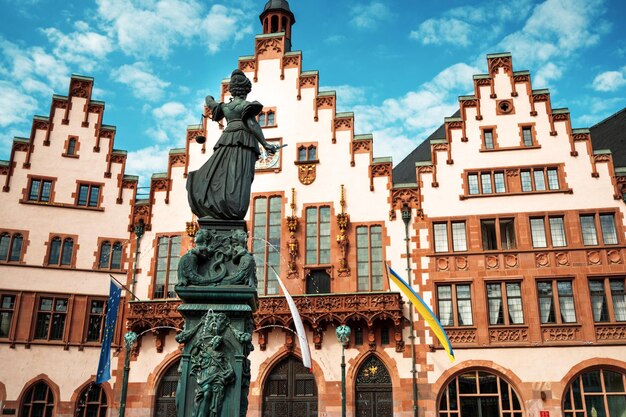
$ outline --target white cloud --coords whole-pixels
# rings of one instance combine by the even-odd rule
[[[551,62],[548,63],[540,67],[535,73],[533,81],[533,86],[536,88],[546,88],[551,87],[551,82],[560,79],[563,73],[562,68],[558,66]]]
[[[75,23],[77,31],[67,34],[65,34],[55,28],[50,28],[42,29],[42,32],[47,36],[48,40],[54,44],[54,54],[65,61],[77,64],[83,71],[90,72],[98,65],[101,65],[101,61],[114,49],[113,43],[109,37],[90,30],[89,25],[83,21],[79,21]]]
[[[203,3],[196,0],[97,0],[98,12],[102,18],[111,24],[110,34],[116,39],[121,50],[130,55],[143,58],[154,56],[165,58],[170,54],[173,48],[179,45],[190,45],[194,42],[201,42],[205,44],[209,52],[213,53],[218,51],[224,43],[230,40],[238,40],[253,30],[249,24],[251,17],[236,7],[227,7],[220,5],[213,5],[207,13],[204,9]]]
[[[152,102],[160,100],[164,94],[165,90],[171,83],[162,80],[158,77],[150,72],[148,66],[141,62],[137,62],[131,65],[126,64],[111,72],[112,77],[118,82],[126,85],[130,87],[134,96],[140,99]]]
[[[375,156],[393,156],[394,164],[398,163],[443,122],[444,117],[452,115],[458,108],[458,95],[466,94],[472,90],[472,75],[481,71],[464,63],[457,63],[445,69],[435,76],[432,80],[421,85],[415,90],[410,92],[399,98],[388,98],[380,105],[359,105],[354,108],[357,128],[358,133],[373,133],[375,140]]]
[[[338,111],[351,111],[353,106],[364,103],[366,99],[366,89],[361,87],[357,87],[349,85],[339,85],[337,86],[322,86],[318,89],[321,91],[330,91],[334,90],[336,92],[337,108]]]
[[[603,0],[547,0],[536,7],[522,29],[507,36],[499,43],[500,47],[512,52],[513,56],[529,65],[537,65],[551,60],[569,58],[579,50],[596,44],[602,35],[609,29],[598,17],[604,12]]]
[[[613,92],[617,90],[626,85],[626,66],[617,71],[606,71],[600,74],[595,77],[592,83],[592,88],[597,91],[602,92]]]
[[[350,21],[355,27],[362,29],[369,29],[375,27],[380,22],[389,20],[391,17],[391,13],[389,10],[387,5],[381,2],[370,2],[369,4],[365,5],[354,6],[351,12],[352,18]]]
[[[37,101],[32,97],[24,93],[7,81],[0,81],[0,127],[4,127],[18,123],[24,123],[28,121],[37,107]]]
[[[152,110],[152,114],[155,120],[154,126],[149,129],[147,133],[155,140],[160,143],[167,143],[174,147],[179,146],[184,144],[187,125],[198,123],[201,116],[202,108],[199,104],[197,112],[192,111],[179,102],[167,102],[161,106]]]
[[[125,172],[130,175],[139,175],[142,186],[145,185],[149,185],[149,179],[153,173],[164,172],[167,170],[167,166],[169,147],[158,145],[154,145],[148,147],[128,152],[127,162]]]
[[[520,21],[528,14],[531,4],[530,0],[519,0],[514,3],[504,3],[497,1],[491,1],[478,6],[466,6],[454,8],[446,11],[441,16],[428,19],[421,23],[416,30],[410,32],[409,37],[425,45],[440,45],[447,44],[459,46],[467,46],[478,40],[483,41],[493,39],[513,22]]]

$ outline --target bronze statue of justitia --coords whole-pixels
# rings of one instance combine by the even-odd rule
[[[275,154],[280,148],[267,143],[256,119],[263,107],[258,101],[247,102],[246,98],[251,89],[251,82],[241,70],[232,71],[230,83],[231,100],[227,103],[219,103],[211,96],[206,96],[206,104],[211,110],[212,120],[216,122],[226,118],[228,124],[214,147],[214,153],[200,169],[189,173],[187,182],[188,198],[192,212],[199,218],[206,218],[230,220],[241,220],[245,217],[250,201],[251,187],[255,172],[255,164],[260,154],[258,143],[265,148],[268,154]]]

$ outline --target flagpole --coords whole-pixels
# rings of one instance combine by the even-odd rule
[[[409,305],[410,335],[409,337],[411,341],[412,377],[413,407],[413,413],[414,417],[418,417],[418,396],[416,363],[415,350],[414,314],[412,305]],[[408,284],[411,285],[410,249],[409,226],[411,219],[411,210],[409,206],[404,205],[401,210],[402,216],[405,226],[406,259],[407,267],[406,266]]]
[[[135,300],[140,300],[135,294],[122,283],[116,279],[113,275],[109,274],[110,278],[118,284],[124,289],[131,295],[132,295]]]

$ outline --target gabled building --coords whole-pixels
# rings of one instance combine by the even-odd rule
[[[53,96],[49,116],[34,116],[29,137],[15,137],[9,160],[0,164],[0,208],[0,320],[0,398],[3,414],[25,416],[73,416],[104,412],[113,402],[113,384],[107,382],[100,387],[92,385],[100,353],[104,313],[111,277],[125,283],[129,262],[129,213],[134,202],[137,177],[125,175],[126,152],[114,148],[116,127],[103,124],[105,102],[92,100],[93,78],[74,75],[71,79],[67,96]],[[119,322],[113,342],[117,345],[125,327]]]
[[[254,344],[248,416],[341,416],[341,355],[345,353],[347,415],[450,417],[564,417],[620,416],[626,408],[626,329],[624,187],[622,132],[623,111],[589,129],[572,129],[568,109],[552,109],[548,90],[533,90],[529,72],[513,70],[511,54],[487,55],[488,73],[474,76],[474,95],[459,97],[459,110],[392,171],[392,159],[373,157],[373,135],[354,130],[354,113],[336,111],[336,92],[319,90],[320,73],[302,67],[302,52],[293,49],[295,16],[286,1],[269,0],[260,16],[263,33],[255,37],[251,52],[234,64],[253,81],[249,98],[265,105],[258,119],[267,141],[287,146],[274,156],[263,155],[258,161],[247,220],[250,247],[256,256],[259,298]],[[8,359],[0,371],[0,400],[4,414],[21,417],[114,416],[120,407],[125,351],[119,342],[128,329],[140,334],[131,351],[126,415],[136,417],[170,417],[176,415],[175,398],[181,349],[174,336],[183,325],[175,290],[179,258],[191,248],[198,224],[187,205],[186,176],[206,162],[225,125],[211,122],[206,108],[203,125],[188,126],[184,148],[170,150],[166,172],[153,174],[147,199],[137,199],[137,178],[124,174],[125,152],[113,149],[114,128],[103,124],[104,103],[91,100],[92,78],[73,76],[68,97],[54,96],[50,117],[35,117],[30,138],[16,139],[9,161],[0,163],[2,218],[0,222],[0,357]],[[113,379],[99,388],[93,384],[99,352],[104,309],[110,276],[123,283],[137,298],[126,291],[125,306],[114,340]],[[437,339],[386,275],[386,264],[403,274],[437,315],[455,349],[456,359],[452,364]],[[278,277],[293,296],[304,321],[313,362],[311,371],[301,365],[302,348],[295,337],[293,320],[278,281]],[[334,332],[340,324],[352,328],[350,342],[340,345]],[[227,79],[221,85],[221,102],[230,99]]]

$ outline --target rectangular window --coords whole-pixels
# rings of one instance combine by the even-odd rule
[[[543,218],[530,218],[531,233],[532,243],[534,248],[543,248],[547,247],[547,243],[545,229],[545,223]]]
[[[522,170],[520,174],[521,174],[521,187],[523,192],[527,192],[532,191],[532,182],[531,178],[530,171]]]
[[[516,247],[514,219],[510,218],[504,219],[491,219],[481,220],[481,228],[483,248],[485,250],[496,250],[500,249],[505,250],[515,249]]]
[[[556,190],[560,189],[559,181],[558,176],[558,170],[554,168],[551,168],[547,170],[548,178],[548,186],[550,190]]]
[[[529,147],[529,146],[533,146],[533,141],[531,127],[524,127],[522,128],[523,142],[524,146]]]
[[[89,342],[98,342],[101,340],[102,330],[104,320],[105,312],[105,300],[91,300],[89,310],[88,319],[88,323],[86,341]]]
[[[626,321],[626,303],[625,282],[624,278],[613,278],[611,279],[594,279],[589,281],[590,294],[593,314],[595,322],[622,322]]]
[[[330,207],[323,206],[321,207],[310,207],[306,209],[306,256],[305,260],[307,265],[326,264],[330,264]]]
[[[450,249],[449,242],[452,241],[452,251],[467,251],[467,246],[466,225],[465,221],[452,221],[454,222],[436,223],[433,224],[433,235],[435,252],[448,252]],[[452,231],[450,235],[448,234],[449,230]]]
[[[506,192],[504,176],[504,173],[500,172],[498,172],[494,173],[495,192],[498,193],[502,193]]]
[[[489,130],[484,130],[483,134],[484,136],[484,144],[486,149],[494,149],[493,132],[490,128]]]
[[[34,339],[45,340],[63,340],[68,306],[68,298],[46,297],[41,297],[37,307]]]
[[[434,236],[434,240],[435,252],[448,252],[448,240],[447,223],[433,223]]]
[[[482,173],[481,176],[482,193],[485,194],[491,194],[492,192],[491,175],[487,173]]]
[[[473,325],[471,297],[471,288],[469,284],[448,284],[444,285],[437,285],[437,303],[439,318],[442,326],[469,326]]]
[[[598,245],[598,242],[594,215],[580,215],[580,221],[583,240],[583,245]]]
[[[358,291],[379,291],[383,289],[383,267],[382,244],[382,227],[378,225],[373,226],[357,226],[356,231],[357,255],[357,287]]]
[[[82,184],[79,187],[78,197],[76,201],[76,205],[80,206],[91,207],[99,207],[100,186],[96,185]]]
[[[468,186],[469,194],[471,195],[475,195],[480,193],[479,189],[478,180],[478,175],[476,174],[468,174]]]
[[[282,213],[282,196],[273,196],[271,197],[259,197],[254,200],[253,235],[253,250],[256,260],[258,286],[259,290],[262,295],[273,295],[278,294],[278,280],[276,275],[280,273],[280,257],[281,235]]]
[[[613,214],[600,214],[600,222],[602,234],[603,242],[606,245],[614,245],[618,243],[615,223]]]
[[[546,189],[545,179],[543,170],[534,170],[533,173],[534,177],[535,189],[537,191],[545,191]]]
[[[8,338],[10,334],[11,327],[13,314],[15,307],[15,295],[0,294],[0,338]]]
[[[524,324],[521,294],[521,284],[518,282],[508,282],[506,283],[491,283],[487,284],[487,290],[489,314],[489,321],[490,325],[501,325]]]
[[[467,251],[466,230],[466,225],[464,221],[462,222],[452,222],[452,231],[453,251]]]
[[[28,198],[29,201],[46,202],[50,202],[51,191],[52,187],[52,180],[44,180],[40,179],[32,178],[30,184]]]
[[[572,282],[568,280],[555,280],[551,281],[541,281],[537,282],[537,288],[540,313],[540,320],[542,324],[571,323],[576,323],[576,316],[574,304],[574,300]]]
[[[549,222],[550,230],[552,245],[554,247],[563,247],[567,245],[565,233],[564,221],[563,217],[549,217]]]
[[[181,235],[174,235],[172,236],[161,236],[158,238],[155,274],[155,286],[153,298],[157,299],[168,298],[176,298],[176,294],[174,288],[178,282],[178,267],[181,249]]]

